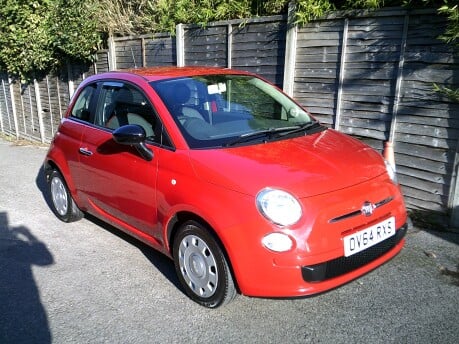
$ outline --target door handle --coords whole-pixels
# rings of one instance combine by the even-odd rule
[[[92,152],[86,148],[79,148],[79,152],[83,155],[88,156],[90,156],[94,153]]]

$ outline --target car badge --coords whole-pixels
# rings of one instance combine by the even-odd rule
[[[373,203],[366,201],[363,205],[361,209],[361,212],[367,217],[372,215],[373,213],[373,211],[376,207]]]

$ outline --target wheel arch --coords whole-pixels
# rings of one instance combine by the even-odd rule
[[[55,169],[58,170],[62,175],[62,171],[56,163],[52,160],[46,160],[43,165],[43,169],[45,176],[45,177],[48,182],[48,179],[52,171]]]
[[[188,211],[179,211],[172,217],[168,223],[167,228],[167,249],[171,257],[173,257],[173,244],[176,236],[181,225],[188,221],[195,221],[199,223],[204,226],[209,233],[215,240],[221,249],[224,255],[233,278],[236,290],[240,292],[238,285],[238,281],[237,276],[234,271],[232,262],[225,246],[215,230],[204,218],[192,212]]]
[[[64,180],[64,181],[69,189],[70,191],[72,186],[73,185],[69,185],[69,181],[67,180],[66,175],[63,170],[55,161],[49,159],[44,162],[43,167],[44,172],[46,180],[46,182],[49,182],[49,178],[53,170],[57,170],[61,175]]]
[[[58,164],[54,159],[46,159],[43,165],[43,169],[45,176],[46,182],[49,183],[49,177],[52,171],[56,170],[60,173],[74,200],[79,208],[81,203],[76,192],[76,189],[69,172],[68,166],[66,165],[63,166]]]

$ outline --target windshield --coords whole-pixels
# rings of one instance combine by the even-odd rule
[[[302,135],[302,128],[310,128],[315,121],[300,107],[288,97],[270,84],[256,77],[239,75],[208,75],[164,80],[151,82],[152,86],[161,98],[178,125],[183,135],[191,148],[205,148],[256,143],[264,141],[282,139],[286,137],[289,132],[296,135]]]

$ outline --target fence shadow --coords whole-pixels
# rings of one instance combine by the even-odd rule
[[[52,339],[46,311],[40,299],[40,294],[34,278],[32,270],[32,266],[48,266],[54,263],[53,257],[44,243],[35,238],[29,229],[23,226],[10,227],[7,212],[0,212],[0,343],[51,343]]]

